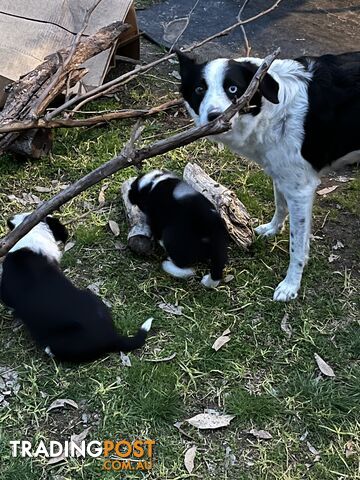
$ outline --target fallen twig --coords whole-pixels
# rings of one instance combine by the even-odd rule
[[[49,129],[62,128],[64,127],[69,128],[89,126],[121,119],[137,118],[142,117],[148,117],[167,110],[173,107],[181,105],[184,102],[180,99],[174,99],[152,108],[148,109],[127,109],[103,113],[85,118],[76,119],[70,118],[61,118],[47,121],[42,118],[36,120],[18,121],[14,121],[9,123],[4,126],[0,126],[0,133],[13,132],[17,132],[36,128]]]

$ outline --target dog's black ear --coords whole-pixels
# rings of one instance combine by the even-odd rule
[[[47,217],[46,217],[45,221],[51,230],[56,241],[60,241],[64,243],[67,241],[68,237],[68,233],[66,227],[56,218],[49,216]]]
[[[131,204],[136,205],[137,205],[138,197],[138,189],[139,177],[133,181],[129,190],[128,197]]]
[[[7,225],[10,230],[13,230],[15,227],[14,223],[12,222],[12,218],[8,218],[10,219],[7,219]]]
[[[176,50],[176,54],[179,62],[180,71],[180,75],[183,76],[186,72],[190,70],[195,66],[196,62],[197,61],[179,50]]]
[[[266,74],[259,86],[259,89],[262,95],[269,101],[274,104],[278,104],[279,102],[278,93],[279,89],[279,85],[269,73]],[[259,67],[250,62],[242,62],[241,65],[243,67],[250,73],[252,78],[254,76],[258,68]]]

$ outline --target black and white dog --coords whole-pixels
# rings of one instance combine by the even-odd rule
[[[275,290],[274,300],[285,301],[296,298],[300,285],[304,267],[308,259],[312,209],[314,193],[320,182],[319,177],[328,169],[360,161],[360,51],[338,55],[326,55],[318,57],[303,57],[293,60],[275,60],[251,102],[252,106],[249,113],[236,115],[232,120],[232,129],[213,138],[229,147],[234,151],[262,165],[266,173],[272,176],[276,210],[271,222],[257,227],[256,232],[264,236],[272,236],[280,231],[289,211],[290,223],[290,262],[286,277]],[[219,59],[204,63],[199,63],[180,52],[178,56],[180,64],[181,89],[187,108],[197,125],[202,125],[216,118],[237,98],[244,93],[262,60],[257,58]]]
[[[81,362],[94,360],[107,353],[119,351],[131,351],[144,345],[147,334],[151,327],[151,318],[145,322],[134,337],[120,336],[115,330],[109,309],[96,295],[89,291],[76,288],[58,267],[62,255],[57,242],[65,242],[68,235],[66,229],[56,218],[46,216],[46,219],[38,224],[11,249],[4,260],[0,289],[1,300],[13,310],[15,317],[23,321],[36,343],[48,353],[60,361]],[[11,230],[19,225],[29,213],[16,215],[7,222]]]
[[[228,235],[222,219],[213,206],[205,197],[172,173],[154,170],[135,179],[131,186],[129,193],[129,199],[132,204],[137,205],[146,216],[154,237],[166,251],[169,258],[162,263],[163,270],[176,278],[187,278],[195,274],[192,266],[199,262],[210,262],[210,273],[204,276],[201,282],[205,287],[213,288],[219,285],[227,259]]]

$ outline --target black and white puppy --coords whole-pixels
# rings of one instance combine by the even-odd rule
[[[129,193],[129,199],[132,204],[137,205],[146,216],[154,237],[166,251],[169,258],[162,263],[163,270],[176,278],[186,278],[191,276],[195,273],[192,267],[199,262],[210,262],[210,273],[204,276],[201,282],[205,287],[212,288],[218,286],[223,274],[223,270],[227,261],[228,234],[221,218],[211,203],[205,197],[172,173],[154,170],[137,178],[132,184]]]
[[[61,253],[57,242],[65,242],[68,235],[66,229],[56,218],[46,217],[46,219],[38,224],[11,249],[4,260],[0,289],[1,300],[12,309],[15,317],[23,321],[35,342],[49,354],[61,361],[81,362],[94,360],[107,353],[118,351],[130,351],[142,346],[151,327],[151,318],[145,322],[134,337],[120,336],[115,330],[109,309],[98,297],[88,290],[82,290],[74,286],[61,271],[59,265]],[[29,213],[15,215],[8,222],[10,229],[17,227]]]
[[[326,55],[318,57],[303,57],[293,60],[287,59],[274,61],[252,100],[249,113],[236,115],[232,120],[232,130],[212,138],[230,147],[235,152],[260,164],[273,181],[276,210],[271,222],[257,227],[256,232],[264,236],[273,236],[281,230],[288,213],[290,218],[290,262],[286,277],[275,290],[274,300],[285,301],[296,298],[300,285],[304,267],[308,259],[313,199],[315,191],[320,182],[320,176],[328,169],[360,161],[360,51],[338,55]],[[197,63],[186,55],[178,53],[182,83],[181,89],[187,108],[197,125],[203,125],[219,116],[233,101],[244,93],[262,60],[257,58],[240,58],[232,60],[220,58],[206,63]]]

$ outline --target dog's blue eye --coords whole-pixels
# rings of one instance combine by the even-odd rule
[[[239,88],[235,85],[231,85],[228,89],[229,93],[233,94],[237,93],[238,89]]]
[[[195,93],[198,95],[203,95],[205,91],[205,88],[203,86],[199,86],[195,88]]]

